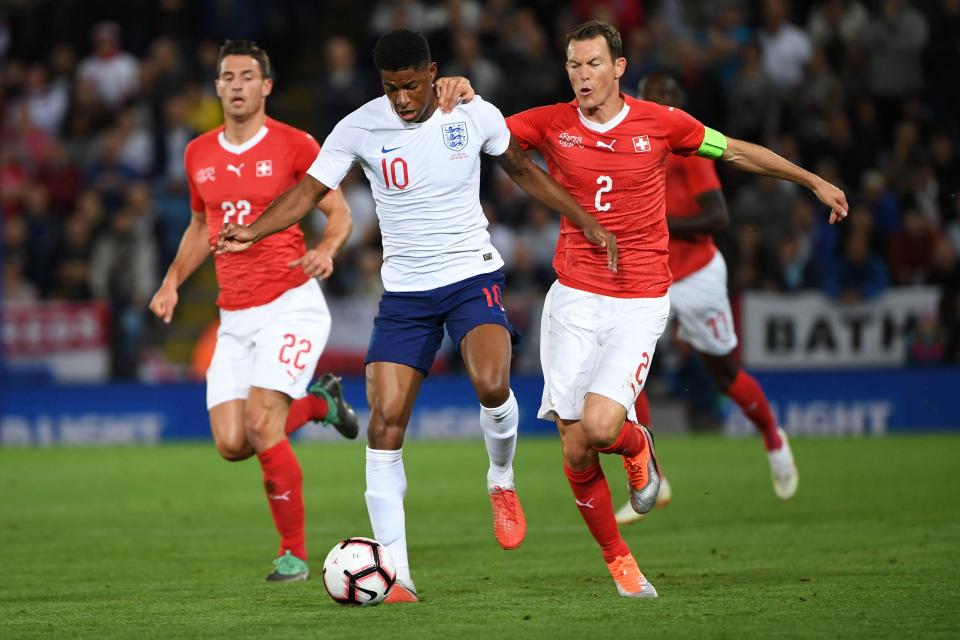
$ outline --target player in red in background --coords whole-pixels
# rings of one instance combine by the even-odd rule
[[[729,215],[713,161],[704,157],[671,155],[666,158],[666,208],[669,233],[669,266],[674,281],[669,290],[671,305],[679,320],[679,337],[696,349],[719,389],[732,398],[755,425],[766,447],[775,492],[778,497],[788,500],[796,493],[798,474],[786,434],[779,428],[770,410],[767,399],[758,381],[741,368],[734,353],[738,342],[726,288],[727,276],[726,263],[714,244],[712,234],[722,231],[729,226]],[[641,81],[639,94],[642,99],[668,106],[680,107],[683,93],[669,74],[655,73]],[[648,400],[643,390],[634,405],[638,423],[651,425]],[[628,524],[643,518],[627,503],[616,512],[618,524]],[[669,486],[664,477],[657,500],[658,505],[668,503],[671,497]]]
[[[316,277],[326,278],[333,272],[333,257],[351,232],[350,211],[340,193],[332,190],[319,204],[328,221],[318,247],[306,252],[302,230],[295,224],[243,254],[216,255],[215,264],[219,288],[220,326],[213,358],[207,373],[207,405],[215,444],[222,458],[236,462],[257,455],[261,465],[268,501],[282,544],[268,581],[303,581],[309,575],[305,542],[301,468],[286,436],[310,420],[326,421],[347,437],[356,438],[359,423],[351,407],[343,401],[339,379],[327,373],[306,393],[330,330],[330,316]],[[250,41],[227,41],[220,51],[216,89],[223,106],[225,125],[196,138],[186,148],[185,161],[191,196],[192,220],[184,234],[176,256],[149,307],[156,316],[169,324],[178,301],[177,287],[204,262],[224,223],[254,221],[273,200],[303,177],[320,148],[310,135],[265,116],[265,101],[273,86],[267,54]]]
[[[841,190],[761,146],[727,138],[678,109],[635,99],[619,93],[619,80],[626,68],[620,33],[607,23],[592,21],[579,26],[568,35],[566,67],[576,98],[570,102],[528,110],[507,119],[512,135],[526,148],[537,149],[547,162],[549,172],[618,239],[619,255],[617,272],[607,270],[605,254],[586,243],[566,220],[562,221],[554,262],[558,277],[545,299],[541,335],[541,356],[545,385],[539,417],[555,420],[562,439],[565,471],[580,512],[600,547],[621,596],[656,597],[656,589],[645,579],[617,527],[609,489],[599,463],[598,453],[623,455],[634,509],[643,514],[654,506],[661,481],[650,432],[634,422],[634,403],[643,388],[657,343],[669,315],[668,231],[665,213],[665,160],[671,154],[720,158],[743,170],[793,181],[810,189],[830,210],[831,223],[846,216],[847,202]]]

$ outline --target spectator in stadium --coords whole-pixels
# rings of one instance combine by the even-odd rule
[[[36,302],[40,296],[35,286],[25,278],[24,269],[24,259],[22,255],[7,253],[4,257],[4,267],[3,298],[5,303],[28,302]]]
[[[765,69],[783,97],[789,96],[803,82],[803,70],[812,57],[813,50],[810,39],[804,31],[788,21],[789,6],[787,0],[763,0],[763,26],[759,34],[763,64]]]
[[[731,80],[731,86],[727,93],[728,115],[726,130],[738,138],[759,142],[771,139],[779,127],[781,106],[774,83],[762,63],[759,44],[750,41],[743,47],[742,64]]]
[[[109,302],[112,310],[113,345],[112,376],[121,379],[133,379],[137,377],[137,365],[139,353],[139,344],[143,335],[146,305],[157,283],[157,259],[154,241],[138,227],[141,213],[128,204],[112,215],[108,229],[95,243],[90,262],[90,289],[95,297]]]
[[[841,68],[847,47],[858,44],[869,23],[869,15],[862,3],[857,0],[823,0],[811,11],[808,21],[807,30],[814,46],[823,50],[832,68],[837,69]]]
[[[454,76],[462,76],[468,78],[477,92],[487,100],[496,104],[499,100],[504,81],[504,76],[499,66],[483,55],[478,37],[475,33],[467,31],[461,31],[453,41],[454,55],[451,62],[445,66],[445,73]]]
[[[881,0],[879,15],[874,15],[864,34],[864,45],[870,50],[870,88],[880,107],[881,133],[889,130],[900,114],[902,100],[917,95],[925,89],[922,59],[923,49],[927,41],[929,32],[927,22],[923,15],[912,6],[908,0]]]
[[[71,212],[82,185],[82,177],[78,168],[70,159],[65,145],[60,140],[53,140],[47,156],[36,171],[37,179],[45,188],[49,196],[51,208],[59,217]]]
[[[48,69],[43,63],[34,63],[27,68],[24,85],[25,93],[22,100],[27,110],[31,123],[44,131],[51,136],[57,135],[62,125],[66,115],[69,97],[68,87],[61,83],[54,83],[50,81]]]
[[[843,247],[843,254],[835,262],[834,266],[824,277],[824,289],[827,294],[842,303],[857,303],[872,300],[887,288],[889,280],[887,268],[877,254],[873,252],[869,238],[863,233],[852,233],[847,237]]]
[[[328,39],[324,46],[324,73],[318,75],[314,95],[317,107],[318,123],[318,134],[321,138],[329,133],[337,122],[353,110],[361,106],[376,95],[374,79],[356,64],[356,51],[354,45],[346,36],[337,35]]]
[[[93,27],[91,34],[93,53],[81,62],[78,69],[78,78],[82,81],[91,81],[98,96],[109,109],[116,109],[122,106],[135,95],[139,85],[139,64],[136,58],[121,48],[121,28],[116,22],[101,22]]]
[[[907,286],[921,284],[930,279],[934,268],[937,247],[941,244],[941,235],[923,215],[916,203],[910,203],[904,208],[901,229],[890,238],[888,260],[892,283],[898,286]]]
[[[815,263],[810,258],[809,252],[804,245],[801,238],[793,235],[787,235],[781,242],[778,248],[778,275],[775,289],[786,293],[819,288],[820,284],[820,275]]]
[[[136,168],[125,163],[123,159],[124,133],[117,129],[111,129],[102,137],[99,156],[89,170],[84,182],[98,192],[108,213],[117,210],[121,205],[127,185],[132,181],[141,177]]]
[[[70,216],[65,222],[55,252],[53,289],[50,297],[57,299],[81,301],[91,299],[92,295],[90,283],[90,263],[95,236],[91,217],[81,210]]]
[[[705,36],[705,54],[711,66],[715,67],[718,77],[728,91],[742,64],[742,50],[751,40],[753,35],[746,23],[743,8],[737,0],[726,0],[721,2],[706,27]]]

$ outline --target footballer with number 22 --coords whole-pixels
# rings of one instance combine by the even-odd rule
[[[279,554],[267,581],[279,582],[304,580],[308,578],[301,468],[287,436],[312,419],[334,425],[345,437],[355,438],[358,432],[357,417],[343,398],[339,379],[327,373],[306,392],[330,331],[331,319],[316,277],[327,278],[333,270],[332,258],[351,232],[350,211],[339,192],[331,191],[318,205],[329,219],[318,247],[306,252],[300,226],[291,227],[246,254],[214,256],[219,289],[220,324],[215,351],[207,373],[207,406],[217,451],[227,461],[240,461],[256,455],[262,468],[264,485],[275,526],[281,538]],[[251,41],[227,41],[220,50],[216,88],[223,107],[225,125],[196,138],[187,147],[184,158],[190,187],[192,217],[172,264],[148,307],[158,317],[169,324],[178,301],[177,288],[206,260],[223,223],[256,221],[270,202],[304,175],[320,147],[310,135],[265,116],[265,99],[273,89],[268,55]]]

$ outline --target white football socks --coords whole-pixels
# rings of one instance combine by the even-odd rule
[[[512,465],[516,447],[519,416],[518,403],[511,389],[508,400],[500,407],[490,408],[481,405],[480,422],[490,462],[487,478],[488,492],[495,487],[514,488],[514,475]]]
[[[377,450],[367,447],[366,452],[366,487],[365,497],[369,516],[375,539],[387,548],[396,566],[397,578],[412,587],[406,544],[404,502],[407,486],[402,457],[402,449],[394,450]]]

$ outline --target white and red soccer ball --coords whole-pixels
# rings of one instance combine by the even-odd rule
[[[395,583],[396,577],[396,567],[386,548],[375,540],[363,537],[352,537],[341,541],[328,553],[323,566],[323,579],[326,590],[335,601],[344,605],[374,605],[383,601]]]

